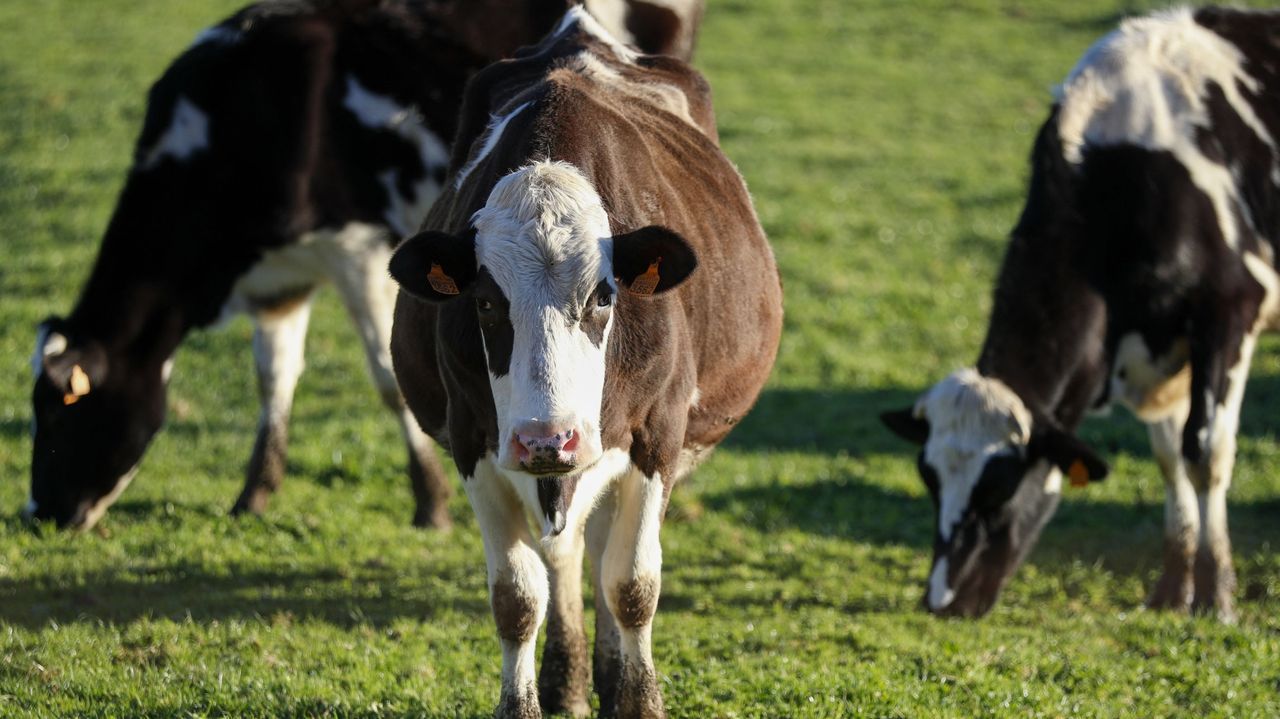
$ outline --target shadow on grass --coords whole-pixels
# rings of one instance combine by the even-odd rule
[[[128,623],[143,618],[204,622],[219,620],[287,617],[291,621],[317,620],[341,627],[368,626],[385,627],[400,619],[429,620],[442,615],[461,613],[482,618],[491,611],[482,589],[476,597],[459,596],[477,581],[473,566],[430,566],[431,586],[448,586],[450,595],[423,597],[423,584],[407,581],[401,569],[372,560],[360,564],[302,570],[285,567],[239,571],[232,567],[211,572],[208,567],[184,563],[144,566],[96,573],[77,578],[57,577],[50,580],[67,582],[62,586],[0,580],[0,622],[38,629],[51,623],[101,622]]]

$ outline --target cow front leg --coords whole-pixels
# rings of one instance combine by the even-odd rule
[[[549,714],[567,714],[574,717],[587,717],[591,711],[588,696],[591,674],[587,658],[582,589],[584,539],[581,525],[569,529],[553,543],[544,543],[543,555],[548,567],[550,583],[550,603],[547,620],[546,637],[538,679],[539,697],[542,710]]]
[[[593,654],[593,681],[594,689],[599,698],[600,716],[608,718],[616,715],[620,661],[620,636],[606,597],[603,566],[605,554],[614,520],[616,505],[616,488],[609,488],[605,493],[588,519],[586,527],[586,542],[591,562],[595,615],[595,632]]]
[[[1163,561],[1163,571],[1147,601],[1147,606],[1156,609],[1189,610],[1193,597],[1193,571],[1200,532],[1199,510],[1195,490],[1189,479],[1182,459],[1180,430],[1185,421],[1186,411],[1185,405],[1181,412],[1148,425],[1151,446],[1164,479],[1166,492]]]
[[[1192,342],[1192,401],[1189,419],[1183,433],[1183,455],[1187,462],[1187,473],[1197,493],[1200,522],[1200,533],[1194,572],[1194,608],[1201,611],[1216,610],[1219,620],[1230,623],[1235,620],[1233,595],[1236,583],[1227,524],[1227,494],[1231,481],[1235,457],[1239,416],[1256,336],[1254,325],[1255,314],[1240,311],[1238,306],[1228,306],[1225,316],[1215,317],[1218,323]]]
[[[312,301],[309,295],[304,300],[279,308],[261,311],[254,315],[253,348],[261,407],[256,439],[248,467],[244,487],[232,510],[233,515],[249,512],[262,514],[270,497],[280,487],[285,473],[288,438],[288,424],[295,388],[304,367],[304,349]]]
[[[347,251],[330,269],[348,312],[361,338],[369,370],[383,403],[397,417],[408,452],[408,472],[415,503],[413,526],[447,530],[452,526],[447,507],[452,490],[433,442],[422,430],[405,404],[395,378],[389,349],[397,287],[386,271],[392,249],[381,233],[356,226],[343,231],[349,239],[343,245]]]
[[[548,573],[531,539],[523,507],[507,481],[499,475],[487,459],[477,465],[475,475],[463,481],[467,497],[475,513],[484,543],[491,606],[502,650],[502,679],[500,700],[495,713],[496,719],[536,719],[542,716],[538,700],[535,672],[536,638],[548,604]]]
[[[659,534],[665,503],[664,485],[660,477],[647,477],[634,469],[620,478],[616,490],[616,510],[603,560],[602,575],[603,594],[618,632],[619,656],[616,696],[616,716],[620,719],[654,719],[666,716],[651,651],[652,627],[661,586],[661,549]]]

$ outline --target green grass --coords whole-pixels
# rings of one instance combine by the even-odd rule
[[[676,495],[664,536],[666,564],[654,647],[668,706],[676,717],[1280,716],[1280,455],[1275,408],[1280,400],[1280,344],[1272,337],[1261,346],[1245,412],[1231,518],[1241,589],[1239,627],[1137,609],[1158,568],[1163,489],[1139,424],[1122,413],[1089,423],[1083,433],[1114,461],[1109,481],[1070,495],[996,610],[983,622],[936,621],[917,609],[929,556],[929,507],[908,449],[881,429],[874,417],[976,355],[989,309],[989,289],[1007,232],[1020,208],[1029,146],[1055,84],[1092,40],[1147,3],[995,1],[711,0],[698,59],[715,87],[724,146],[745,174],[777,252],[787,292],[787,324],[776,372],[756,411]],[[27,492],[30,447],[27,361],[35,323],[48,314],[67,311],[87,273],[141,124],[145,88],[199,29],[231,11],[239,1],[155,2],[45,0],[0,6],[0,509],[0,716],[479,717],[490,714],[498,694],[499,654],[486,599],[481,544],[465,500],[452,505],[460,527],[447,537],[413,530],[398,433],[366,380],[356,339],[331,291],[317,307],[295,413],[289,480],[265,519],[228,519],[252,440],[256,409],[246,320],[190,338],[178,355],[168,426],[151,447],[139,478],[94,534],[34,536],[14,517]]]

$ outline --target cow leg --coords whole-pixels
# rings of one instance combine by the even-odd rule
[[[254,317],[255,326],[253,347],[261,406],[257,435],[247,471],[246,481],[241,494],[232,508],[233,516],[248,511],[259,515],[264,511],[269,498],[281,485],[285,472],[288,436],[288,422],[296,385],[304,367],[304,346],[311,308],[311,299],[309,295],[303,300],[279,309],[258,312]]]
[[[616,715],[621,719],[652,719],[666,716],[651,652],[652,622],[656,611],[661,581],[661,550],[659,534],[665,503],[663,482],[660,477],[647,477],[634,469],[619,478],[616,490],[616,512],[602,563],[602,589],[610,612],[618,630],[620,659],[616,695]]]
[[[498,719],[535,719],[542,716],[538,701],[535,673],[536,639],[548,605],[548,573],[530,534],[523,506],[514,491],[487,459],[476,465],[475,476],[463,480],[464,489],[475,514],[484,544],[490,600],[502,651],[502,680],[500,700],[494,716]]]
[[[620,663],[620,639],[618,627],[606,599],[603,581],[603,564],[610,533],[614,520],[616,504],[615,489],[608,489],[587,521],[586,530],[587,547],[590,554],[594,592],[595,622],[595,634],[593,654],[593,684],[600,701],[600,716],[608,718],[616,716],[618,686]]]
[[[1230,485],[1235,456],[1239,415],[1256,337],[1254,326],[1257,306],[1253,304],[1253,312],[1244,312],[1245,303],[1227,303],[1221,312],[1201,323],[1193,323],[1193,332],[1201,330],[1200,336],[1193,335],[1191,350],[1192,371],[1190,416],[1183,433],[1182,453],[1187,462],[1188,475],[1197,492],[1200,520],[1200,538],[1194,572],[1194,607],[1198,610],[1216,610],[1220,621],[1233,622],[1235,618],[1233,596],[1236,584],[1227,525],[1226,493]]]
[[[404,403],[394,373],[389,349],[395,300],[397,289],[387,270],[391,251],[381,234],[358,235],[360,241],[347,242],[348,252],[330,269],[344,303],[361,337],[369,370],[383,403],[395,414],[408,449],[408,464],[410,483],[415,500],[414,526],[445,530],[451,527],[447,506],[452,490],[433,442],[422,430]]]
[[[538,680],[539,698],[542,709],[547,714],[564,713],[574,717],[587,717],[591,712],[589,703],[590,669],[587,659],[582,587],[584,541],[580,524],[576,529],[571,526],[554,545],[555,553],[544,550],[543,555],[548,567],[550,584],[550,604],[547,619],[546,638]]]
[[[1147,606],[1156,609],[1170,609],[1184,611],[1190,608],[1193,594],[1192,574],[1200,530],[1200,516],[1195,491],[1188,477],[1182,458],[1180,429],[1185,422],[1186,411],[1184,406],[1184,411],[1147,425],[1152,449],[1163,476],[1166,488],[1163,572],[1147,601]]]

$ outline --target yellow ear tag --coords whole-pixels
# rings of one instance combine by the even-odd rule
[[[90,380],[87,375],[79,365],[74,365],[72,371],[70,379],[70,386],[71,392],[63,395],[64,405],[71,405],[78,401],[79,398],[89,393],[91,388]]]
[[[645,273],[633,280],[629,288],[630,293],[642,296],[651,296],[654,292],[660,282],[660,277],[658,268],[662,258],[660,257],[652,263],[649,266]]]
[[[432,288],[438,293],[446,295],[457,295],[460,293],[456,283],[453,278],[446,274],[438,263],[432,263],[431,269],[428,274],[428,281]]]
[[[1082,461],[1077,459],[1073,462],[1068,471],[1071,487],[1076,488],[1086,487],[1089,483],[1089,473]]]

